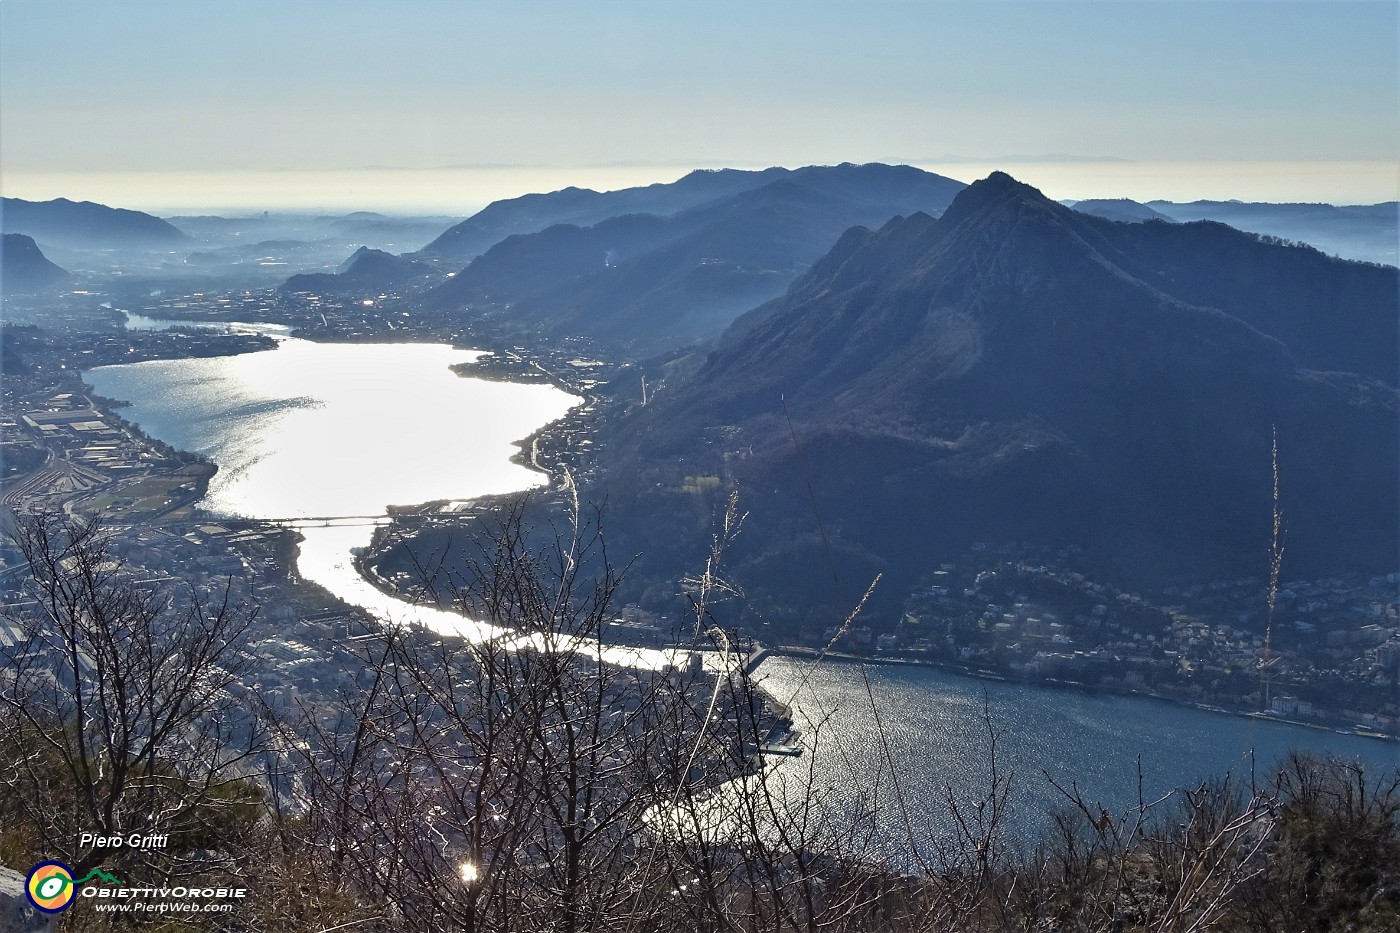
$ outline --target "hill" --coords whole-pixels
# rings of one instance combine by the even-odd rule
[[[585,336],[635,356],[714,336],[741,312],[781,294],[788,284],[852,225],[882,223],[895,215],[919,210],[940,213],[963,186],[958,182],[906,166],[843,165],[787,171],[777,180],[663,217],[653,214],[616,216],[592,226],[556,225],[536,233],[512,236],[497,244],[426,298],[434,306],[451,309],[488,304],[499,323],[543,329],[560,336]]]
[[[3,198],[3,228],[5,232],[23,233],[47,245],[71,249],[177,249],[189,245],[191,239],[170,223],[146,213],[89,202],[76,202],[66,199],[37,202],[14,198]]]
[[[377,289],[392,286],[409,280],[430,269],[425,264],[380,250],[361,247],[339,267],[335,273],[315,273],[294,275],[288,278],[281,287],[285,291],[335,292],[349,290]]]
[[[920,213],[848,233],[780,298],[737,321],[710,351],[650,362],[648,405],[639,404],[636,373],[614,385],[620,401],[604,425],[595,496],[611,502],[614,535],[676,573],[704,558],[674,543],[696,537],[714,515],[701,475],[739,490],[751,515],[735,555],[739,580],[787,613],[830,601],[832,572],[849,582],[848,600],[879,570],[891,595],[905,593],[921,575],[979,542],[1025,541],[1082,548],[1084,561],[1109,579],[1149,587],[1261,572],[1269,539],[1271,440],[1277,430],[1291,576],[1390,570],[1397,548],[1396,276],[1394,270],[1337,260],[1210,223],[1119,223],[1073,212],[999,172],[961,192],[939,220]]]
[[[3,244],[0,248],[0,294],[27,292],[60,285],[72,279],[70,273],[48,260],[31,237],[20,234],[5,233],[3,237]]]

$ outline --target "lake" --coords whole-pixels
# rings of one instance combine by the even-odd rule
[[[1013,776],[1013,806],[1009,823],[1015,835],[1031,840],[1048,825],[1048,814],[1068,802],[1049,782],[1047,775],[1067,787],[1074,781],[1088,802],[1116,814],[1137,802],[1139,761],[1148,801],[1172,789],[1231,774],[1248,779],[1252,771],[1267,785],[1273,765],[1292,748],[1330,754],[1363,763],[1369,771],[1400,765],[1400,744],[1364,737],[1205,710],[1157,699],[980,679],[924,666],[884,666],[826,662],[814,668],[809,660],[770,655],[757,671],[764,690],[792,707],[795,724],[808,751],[798,758],[770,758],[770,766],[789,782],[811,781],[825,801],[854,809],[862,796],[877,791],[884,811],[879,824],[885,840],[901,840],[906,835],[891,774],[895,775],[917,837],[944,837],[949,830],[948,793],[966,803],[989,785],[990,725],[997,733],[996,748],[1000,771]]]
[[[512,461],[517,441],[568,412],[582,400],[549,385],[511,383],[459,377],[448,368],[474,359],[481,353],[433,344],[328,344],[284,337],[276,350],[208,359],[153,361],[95,368],[84,375],[100,395],[132,402],[123,416],[172,446],[209,457],[219,466],[201,506],[223,515],[277,521],[316,519],[318,523],[297,522],[303,536],[297,568],[302,576],[384,618],[419,622],[440,630],[468,634],[484,632],[456,614],[416,606],[386,596],[354,572],[350,549],[368,544],[376,526],[386,523],[386,507],[522,491],[546,483],[546,475]]]

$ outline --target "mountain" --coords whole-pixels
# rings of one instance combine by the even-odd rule
[[[685,234],[686,225],[652,214],[630,214],[607,219],[589,228],[560,223],[535,233],[511,235],[489,249],[428,298],[432,302],[445,307],[464,306],[468,301],[513,302],[532,294],[554,290]]]
[[[786,178],[802,181],[827,193],[859,200],[874,194],[888,201],[890,192],[881,194],[871,188],[872,180],[859,178],[851,170],[865,168],[888,170],[890,178],[884,183],[902,186],[905,180],[893,176],[918,170],[907,167],[842,165],[836,166],[809,166],[797,169],[774,167],[758,171],[729,169],[693,171],[675,182],[603,192],[572,187],[545,194],[531,194],[490,204],[477,214],[449,229],[421,250],[423,257],[464,263],[511,235],[536,232],[560,224],[588,227],[607,219],[630,214],[650,214],[665,217],[710,202],[714,202]],[[923,173],[935,188],[939,177]]]
[[[756,187],[789,171],[781,168],[771,168],[760,172],[728,169],[693,171],[675,182],[603,192],[573,187],[542,194],[537,193],[492,203],[475,215],[445,231],[420,251],[424,257],[464,263],[484,252],[492,245],[511,235],[534,232],[559,224],[588,226],[609,218],[629,214],[647,214],[668,215],[692,206]]]
[[[961,192],[939,220],[920,213],[847,233],[778,299],[738,320],[710,350],[656,360],[613,384],[618,401],[600,428],[595,496],[611,503],[610,534],[677,574],[704,561],[677,541],[701,540],[715,513],[697,477],[712,476],[737,489],[750,516],[731,556],[730,574],[775,612],[795,614],[832,603],[833,574],[843,580],[847,609],[878,570],[887,599],[898,601],[924,573],[980,543],[1025,542],[1082,548],[1083,562],[1114,581],[1146,587],[1264,573],[1271,521],[1271,444],[1276,430],[1290,578],[1394,569],[1400,440],[1397,436],[1395,270],[1332,259],[1308,248],[1282,245],[1214,223],[1120,223],[1077,213],[999,172]],[[646,405],[640,402],[642,373],[650,388]]]
[[[426,264],[368,247],[361,247],[333,273],[315,273],[294,275],[288,278],[281,288],[286,291],[334,292],[348,290],[377,289],[403,283],[431,269]]]
[[[3,244],[0,248],[0,294],[28,292],[59,285],[71,280],[71,274],[48,260],[30,236],[6,233],[3,237]]]
[[[1118,199],[1089,199],[1066,204],[1079,212],[1109,219],[1126,222],[1141,222],[1149,220],[1160,220],[1172,223],[1174,219],[1139,202],[1124,198]]]
[[[895,215],[919,210],[941,213],[963,184],[907,166],[843,165],[784,172],[777,180],[663,217],[651,214],[617,216],[588,227],[556,225],[539,232],[512,236],[497,244],[426,298],[434,306],[448,309],[492,305],[499,320],[517,326],[541,327],[559,336],[585,336],[635,356],[714,336],[741,312],[781,294],[788,284],[852,225],[882,223]]]
[[[1330,254],[1356,260],[1396,265],[1400,262],[1400,205],[1393,201],[1370,205],[1335,206],[1328,204],[1291,203],[1259,203],[1203,200],[1189,203],[1149,201],[1147,207],[1178,221],[1213,220],[1247,231],[1310,244]]]
[[[48,245],[70,249],[177,249],[189,245],[190,239],[177,228],[162,219],[137,211],[110,207],[92,202],[76,202],[65,199],[35,202],[14,198],[3,198],[1,221],[5,232],[23,233]]]

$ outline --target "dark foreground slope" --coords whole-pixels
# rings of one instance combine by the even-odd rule
[[[585,336],[628,354],[643,355],[716,335],[741,312],[777,296],[849,227],[860,224],[880,225],[895,215],[919,211],[942,213],[963,184],[907,166],[847,165],[801,168],[745,190],[671,213],[627,214],[585,227],[566,223],[500,241],[425,299],[440,309],[472,309],[486,313],[501,326],[540,329],[557,336]]]
[[[964,190],[940,220],[916,214],[875,230],[853,229],[781,298],[737,321],[711,353],[652,366],[649,405],[640,406],[632,376],[617,391],[633,398],[607,423],[599,493],[613,504],[614,530],[676,570],[697,558],[672,542],[693,539],[714,512],[699,475],[738,488],[751,514],[737,553],[739,577],[783,607],[830,601],[833,570],[855,594],[880,569],[892,594],[979,541],[1079,545],[1094,570],[1138,587],[1263,572],[1270,537],[1272,438],[1277,431],[1290,577],[1394,569],[1397,541],[1396,272],[1269,242],[1217,224],[1123,224],[1078,214],[999,173]]]
[[[0,246],[0,294],[28,292],[61,284],[71,279],[70,273],[48,260],[30,236],[6,233]]]

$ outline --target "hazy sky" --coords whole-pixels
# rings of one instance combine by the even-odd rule
[[[0,185],[9,196],[115,199],[134,207],[307,204],[432,207],[453,213],[503,194],[575,183],[606,187],[673,178],[692,166],[908,161],[968,180],[999,164],[1057,196],[1216,197],[1357,201],[1395,199],[1400,139],[1397,3],[1381,2],[798,3],[794,2],[435,2],[431,0],[4,1],[0,6]]]

